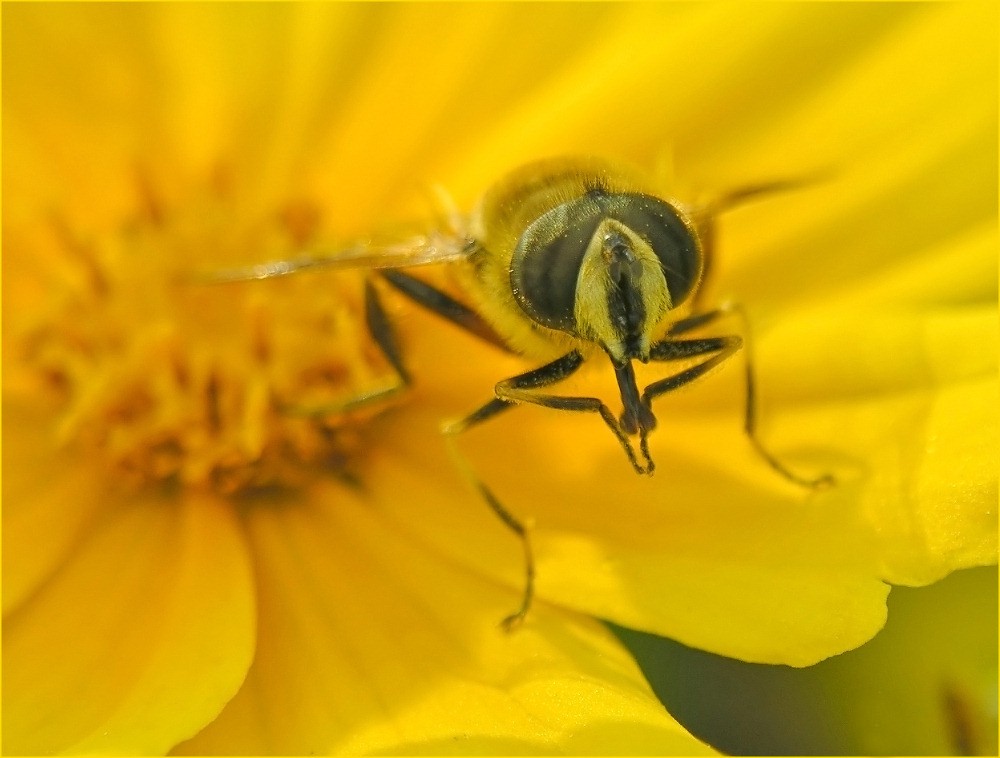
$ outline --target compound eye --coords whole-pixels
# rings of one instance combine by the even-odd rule
[[[631,194],[616,196],[613,209],[608,215],[624,224],[646,240],[660,261],[673,307],[679,305],[691,294],[699,279],[702,267],[702,254],[693,232],[685,223],[675,208],[668,203],[653,196]]]
[[[512,257],[510,279],[515,298],[526,314],[539,324],[555,329],[572,333],[576,332],[575,303],[578,280],[583,259],[603,215],[602,206],[591,197],[585,196],[564,203],[550,210],[529,225],[520,238]]]

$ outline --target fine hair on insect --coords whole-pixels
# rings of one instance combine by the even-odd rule
[[[365,282],[365,318],[368,331],[395,373],[394,385],[356,399],[351,404],[372,402],[408,386],[413,380],[375,282],[378,277],[414,303],[500,349],[536,360],[534,369],[497,381],[492,397],[463,418],[444,425],[443,433],[459,469],[497,516],[519,539],[524,549],[525,579],[519,606],[500,623],[508,631],[525,619],[534,598],[534,557],[528,527],[481,479],[457,447],[457,435],[521,404],[531,404],[558,411],[596,414],[617,440],[635,473],[652,474],[655,467],[647,441],[657,423],[654,400],[697,379],[748,346],[748,321],[740,305],[703,308],[698,292],[713,258],[713,226],[718,215],[749,200],[800,186],[804,181],[778,181],[736,188],[695,206],[664,197],[646,177],[616,163],[596,158],[561,158],[534,163],[515,170],[490,188],[470,214],[456,214],[440,229],[387,244],[361,244],[333,252],[214,272],[203,278],[212,282],[238,282],[283,276],[314,268],[358,268],[370,270]],[[557,394],[552,388],[576,372],[586,361],[607,358],[615,375],[622,408],[618,415],[598,397]],[[789,469],[759,441],[752,355],[746,348],[744,431],[761,459],[782,478],[809,489],[832,484],[831,476],[805,477]],[[432,263],[453,266],[468,302],[463,302],[407,270]],[[634,368],[635,362],[683,365],[640,390]],[[743,335],[696,336],[730,313],[742,320]]]

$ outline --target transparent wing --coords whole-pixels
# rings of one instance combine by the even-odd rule
[[[284,276],[312,269],[333,269],[356,268],[391,269],[427,265],[462,260],[468,258],[476,248],[475,240],[463,237],[436,232],[425,235],[416,235],[387,243],[363,242],[335,251],[306,254],[293,258],[201,273],[194,276],[197,281],[207,283],[225,283],[258,280]]]

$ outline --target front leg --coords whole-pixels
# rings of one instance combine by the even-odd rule
[[[574,412],[597,413],[618,440],[634,470],[641,474],[651,474],[654,468],[645,445],[645,435],[651,426],[643,425],[641,450],[644,459],[641,463],[629,439],[627,430],[605,403],[598,398],[586,396],[563,396],[535,392],[535,390],[555,383],[567,377],[583,364],[584,359],[579,352],[575,351],[536,370],[501,381],[496,385],[495,392],[498,399],[515,404],[525,403],[553,409]]]
[[[744,432],[759,455],[781,476],[801,486],[815,489],[833,485],[834,478],[828,474],[815,478],[803,477],[790,470],[762,444],[758,436],[758,407],[750,325],[742,305],[731,304],[714,310],[692,316],[675,323],[668,332],[668,337],[651,347],[651,359],[659,361],[683,360],[704,355],[711,357],[677,374],[655,382],[647,387],[643,394],[643,402],[648,404],[657,397],[687,384],[724,362],[742,348],[745,356],[744,367],[745,400],[744,409]],[[732,313],[741,320],[744,337],[733,335],[700,339],[676,339],[676,335],[683,334],[707,325]]]
[[[502,621],[503,628],[509,631],[522,622],[530,608],[534,593],[534,560],[528,526],[507,509],[479,477],[457,446],[457,435],[494,417],[518,404],[527,403],[560,410],[590,412],[597,412],[621,442],[635,470],[641,473],[651,473],[652,463],[644,467],[640,465],[625,432],[608,407],[597,398],[579,397],[564,397],[547,394],[538,394],[534,391],[554,384],[574,374],[584,362],[583,356],[576,350],[539,368],[499,382],[495,389],[495,397],[465,417],[444,427],[443,432],[456,465],[501,521],[518,536],[523,546],[525,561],[525,583],[520,606]]]

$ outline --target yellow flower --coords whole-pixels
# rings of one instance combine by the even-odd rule
[[[866,642],[883,624],[888,583],[920,584],[996,558],[996,214],[995,11],[990,5],[584,5],[9,6],[4,9],[4,748],[6,752],[704,752],[660,707],[626,651],[592,617],[602,617],[746,660],[805,665]],[[518,544],[450,466],[438,426],[487,400],[496,381],[532,367],[393,301],[416,387],[397,401],[320,418],[285,413],[286,406],[331,403],[380,385],[389,370],[362,330],[359,274],[315,275],[226,287],[193,286],[184,273],[289,256],[315,241],[344,240],[423,213],[422,185],[439,180],[465,209],[502,173],[534,157],[570,153],[608,154],[656,169],[671,151],[691,193],[828,170],[829,180],[735,210],[721,221],[707,301],[740,300],[751,315],[765,442],[798,471],[836,474],[837,487],[812,495],[777,479],[740,431],[742,372],[732,365],[660,404],[653,479],[636,477],[599,423],[538,408],[517,409],[461,440],[477,471],[511,509],[534,522],[539,601],[518,633],[504,636],[496,622],[516,605],[522,582]],[[581,384],[612,398],[605,369],[580,378]]]

